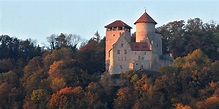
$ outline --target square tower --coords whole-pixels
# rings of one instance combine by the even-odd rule
[[[111,48],[112,50],[113,44],[115,44],[117,42],[120,36],[122,37],[126,37],[125,38],[129,43],[131,40],[131,31],[132,27],[131,27],[122,21],[121,20],[117,20],[105,26],[106,30],[106,44],[105,59],[106,71],[108,71],[109,65],[110,53],[109,55]]]

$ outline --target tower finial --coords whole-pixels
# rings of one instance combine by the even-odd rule
[[[145,9],[145,14],[146,12],[146,7],[144,7]]]

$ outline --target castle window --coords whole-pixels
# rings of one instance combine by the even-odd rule
[[[111,26],[110,28],[107,28],[107,31],[111,31],[112,30]]]
[[[146,55],[146,52],[143,53]]]
[[[158,48],[158,43],[157,46]]]
[[[113,31],[115,31],[117,28],[118,27],[113,27]]]
[[[120,54],[120,50],[117,50],[117,54]]]
[[[112,35],[115,36],[115,34]]]
[[[120,65],[120,69],[122,69],[122,65]]]
[[[124,50],[124,54],[127,54],[127,50]]]
[[[123,47],[123,43],[121,43],[121,47]]]
[[[118,30],[122,30],[123,28],[122,27],[118,27]]]
[[[142,57],[142,60],[144,60],[144,57]]]
[[[138,60],[140,60],[140,56],[138,56]]]

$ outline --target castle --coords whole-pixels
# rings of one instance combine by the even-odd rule
[[[162,34],[156,31],[155,26],[157,24],[155,20],[148,15],[145,11],[141,17],[134,23],[136,26],[136,35],[135,37],[136,41],[131,41],[131,31],[132,27],[131,27],[122,21],[121,20],[117,20],[105,26],[106,30],[106,46],[105,59],[106,71],[110,74],[120,74],[126,72],[124,71],[133,70],[145,70],[158,71],[159,66],[161,66],[170,65],[172,62],[172,58],[168,55],[163,55],[162,52]]]

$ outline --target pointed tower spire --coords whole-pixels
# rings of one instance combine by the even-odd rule
[[[153,20],[153,18],[148,15],[146,11],[146,10],[145,8],[145,13],[133,24],[140,23],[153,23],[157,24],[155,20]]]

